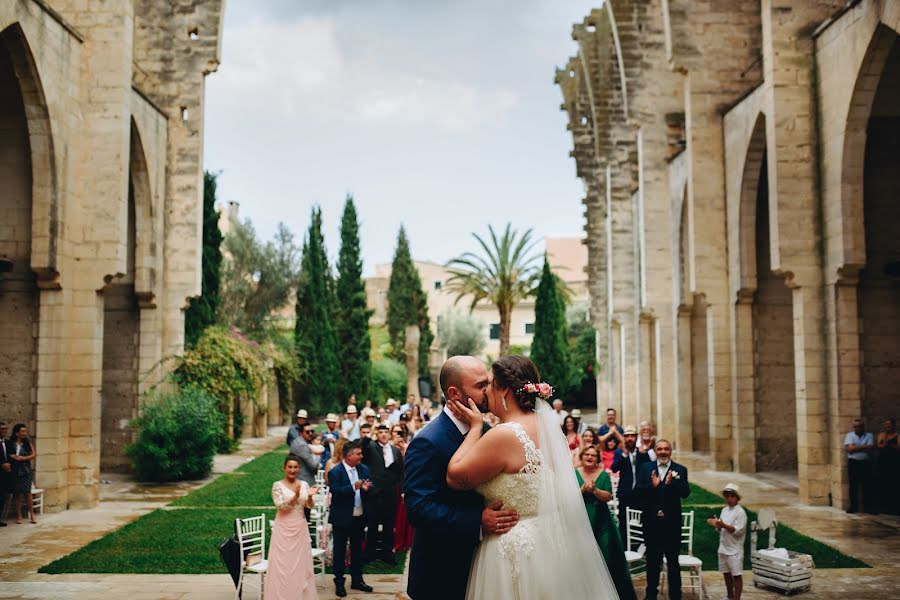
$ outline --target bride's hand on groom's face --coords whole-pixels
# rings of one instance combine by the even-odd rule
[[[478,407],[472,398],[467,398],[465,405],[461,402],[451,400],[448,405],[452,413],[460,420],[469,424],[472,429],[480,429],[483,418]]]

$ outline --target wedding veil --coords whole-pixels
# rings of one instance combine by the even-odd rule
[[[538,417],[538,436],[542,454],[541,485],[538,515],[541,528],[551,541],[551,547],[539,550],[547,553],[546,565],[555,567],[549,575],[558,581],[557,591],[562,598],[599,598],[605,600],[619,600],[616,589],[592,531],[578,483],[576,478],[568,445],[559,425],[558,417],[546,401],[538,398],[535,410]]]

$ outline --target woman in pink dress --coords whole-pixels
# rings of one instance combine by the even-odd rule
[[[307,483],[296,479],[300,466],[299,459],[292,454],[285,459],[284,466],[285,479],[273,483],[272,496],[277,512],[272,533],[268,557],[268,572],[266,576],[265,591],[266,598],[274,600],[318,600],[313,569],[311,539],[303,508],[311,507],[317,488],[310,488]]]

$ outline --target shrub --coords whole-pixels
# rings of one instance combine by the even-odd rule
[[[201,389],[193,386],[187,386],[174,393],[163,393],[149,397],[142,407],[141,415],[131,422],[131,426],[138,430],[136,442],[126,447],[125,451],[131,460],[139,481],[167,481],[203,478],[211,472],[218,439],[225,424],[225,418],[219,410],[217,398]]]
[[[405,365],[391,359],[380,359],[372,362],[370,376],[369,390],[371,398],[376,402],[390,397],[397,398],[405,398],[406,394],[407,374]]]
[[[483,351],[486,344],[486,338],[484,330],[484,323],[479,319],[470,313],[451,307],[442,314],[438,322],[438,338],[440,346],[447,350],[447,356],[466,355],[478,355]]]

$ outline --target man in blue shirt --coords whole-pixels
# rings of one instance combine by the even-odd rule
[[[872,488],[872,454],[874,450],[874,439],[872,434],[865,432],[862,419],[854,419],[853,424],[853,431],[846,433],[844,444],[848,454],[848,470],[850,501],[848,513],[855,513],[858,509],[858,498],[861,487],[863,503],[866,512],[877,514],[875,507],[875,499]]]
[[[620,446],[624,444],[624,431],[622,427],[616,423],[617,415],[616,409],[608,408],[606,412],[606,423],[600,427],[598,431],[599,443],[599,448],[606,448],[606,441],[611,437],[617,437]]]

